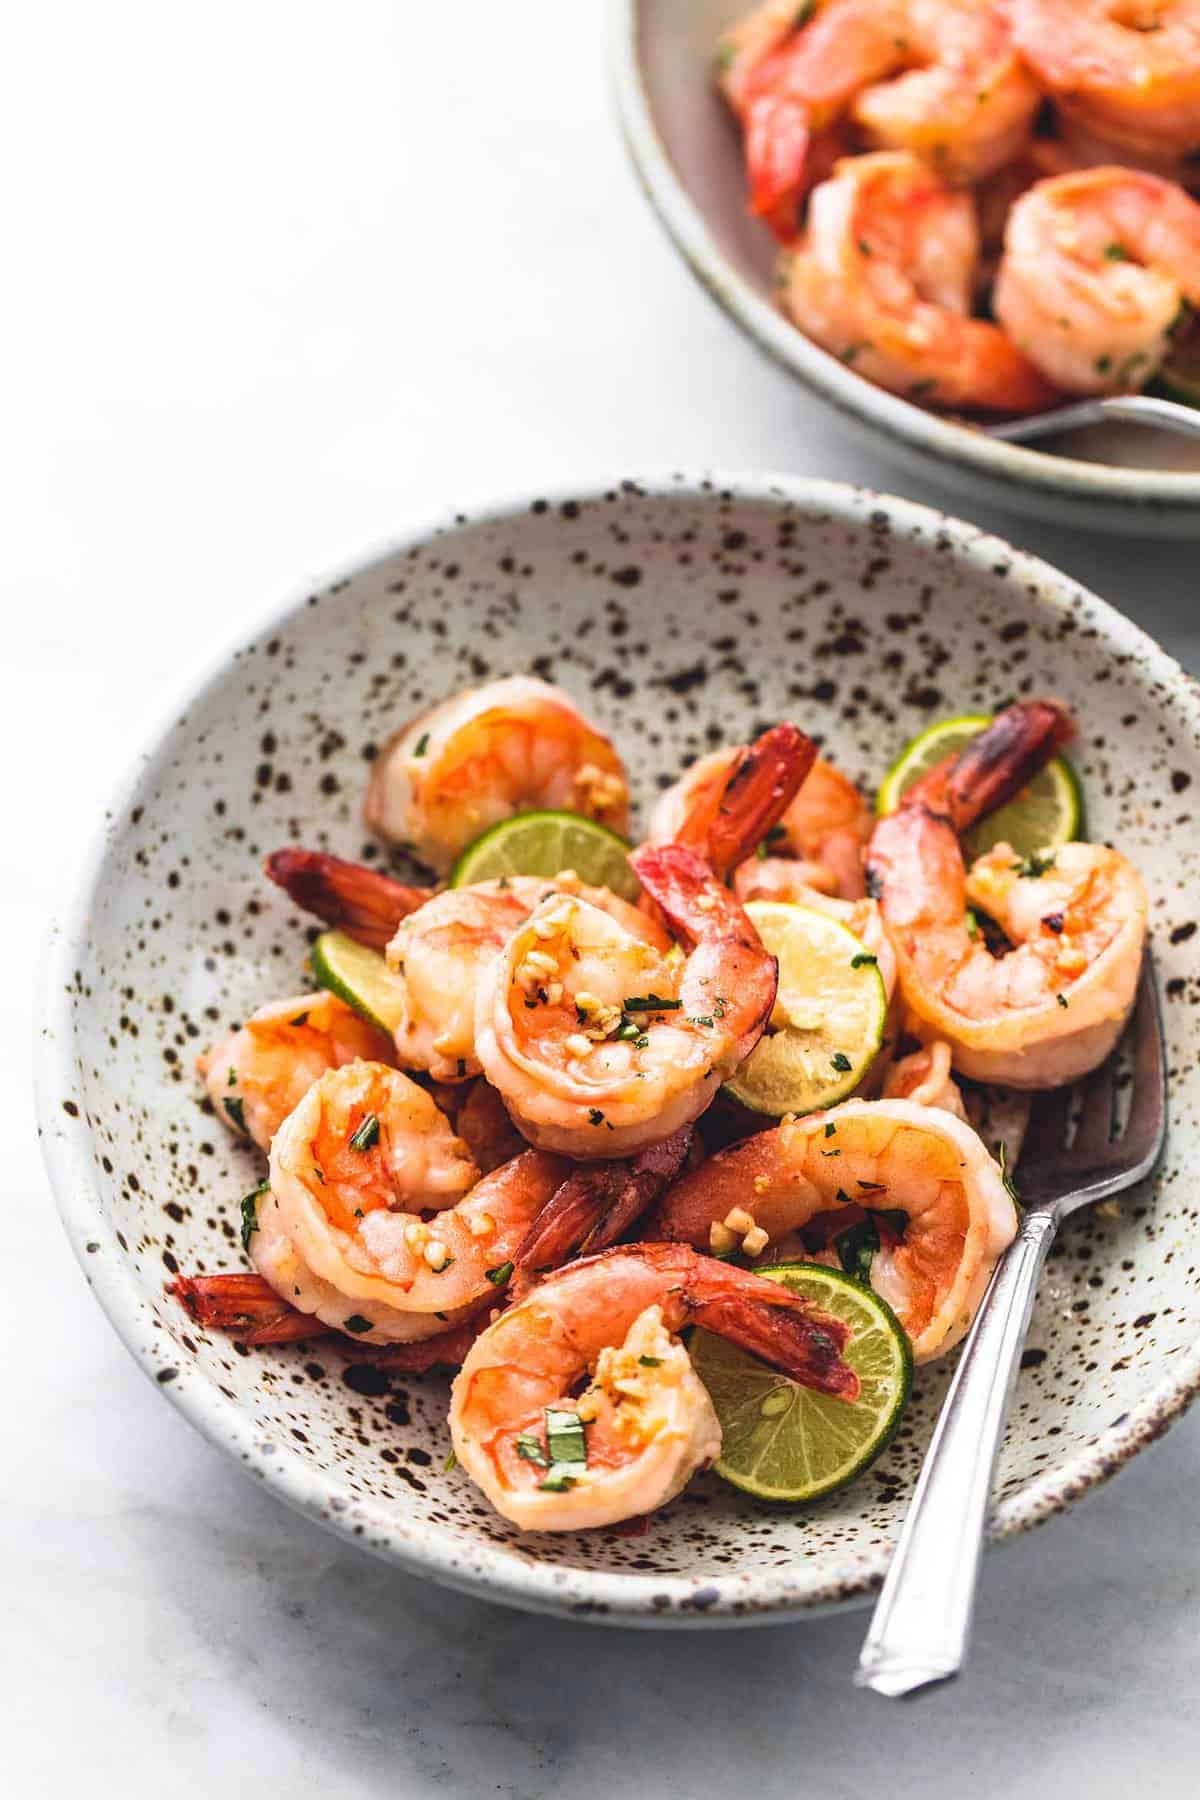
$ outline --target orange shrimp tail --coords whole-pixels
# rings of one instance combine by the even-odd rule
[[[737,1297],[703,1302],[695,1309],[696,1322],[781,1371],[795,1381],[818,1392],[853,1403],[859,1396],[860,1380],[841,1354],[850,1336],[846,1327],[830,1316],[816,1312],[783,1311],[749,1299]]]
[[[817,745],[792,723],[781,723],[762,733],[753,744],[741,750],[725,783],[708,830],[707,855],[711,867],[722,876],[750,856],[785,813],[805,781],[817,757]]]
[[[367,947],[382,951],[393,937],[400,921],[430,899],[430,890],[407,886],[376,870],[323,853],[287,847],[270,854],[263,865],[267,876],[287,893],[296,905],[342,931]]]
[[[230,1333],[248,1345],[276,1344],[327,1335],[328,1329],[321,1321],[290,1306],[257,1274],[240,1273],[209,1277],[179,1277],[168,1287],[200,1326]]]
[[[621,1257],[634,1257],[651,1266],[669,1281],[663,1315],[669,1329],[677,1331],[692,1321],[740,1346],[803,1385],[835,1397],[853,1401],[859,1396],[860,1380],[841,1355],[852,1336],[849,1326],[816,1308],[802,1296],[753,1272],[706,1255],[680,1242],[643,1242],[612,1248],[572,1264],[569,1270],[547,1277],[550,1284],[586,1267]]]
[[[657,904],[674,933],[696,943],[703,937],[741,928],[756,940],[754,929],[733,893],[717,881],[707,860],[699,852],[681,843],[643,844],[630,854],[629,862],[647,894]]]
[[[905,794],[904,805],[921,805],[947,818],[959,834],[1018,794],[1074,734],[1074,723],[1066,707],[1050,699],[1018,702],[1004,709],[962,752],[937,765]]]
[[[557,1268],[578,1253],[599,1251],[615,1244],[685,1167],[695,1131],[690,1124],[627,1161],[593,1164],[576,1168],[539,1213],[514,1257],[516,1270],[529,1273]]]
[[[796,208],[807,186],[806,173],[811,136],[808,108],[800,101],[785,94],[762,91],[749,102],[745,115],[745,156],[749,185],[749,211],[769,222],[778,237],[785,242],[795,235],[794,223],[789,231],[786,221],[795,220]]]

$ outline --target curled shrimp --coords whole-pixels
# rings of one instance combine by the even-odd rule
[[[454,1383],[449,1415],[455,1457],[500,1514],[525,1530],[571,1530],[605,1525],[658,1508],[679,1493],[694,1472],[718,1455],[722,1435],[712,1405],[677,1334],[691,1321],[730,1339],[820,1392],[855,1399],[859,1381],[840,1354],[849,1339],[846,1328],[778,1285],[675,1244],[640,1243],[587,1258],[550,1277],[476,1338]],[[584,1454],[567,1472],[552,1462],[556,1436],[565,1424]]]
[[[403,845],[435,871],[446,873],[464,848],[489,827],[517,813],[545,808],[570,810],[601,821],[620,833],[626,829],[630,805],[624,766],[609,739],[589,722],[566,693],[534,677],[512,676],[449,697],[414,720],[387,743],[374,763],[366,799],[366,823],[388,840]]]
[[[845,160],[811,196],[806,233],[799,250],[785,259],[781,288],[785,309],[805,333],[879,386],[932,406],[1009,411],[1036,410],[1050,403],[1054,393],[1043,376],[997,325],[968,316],[981,252],[971,195],[950,188],[915,156],[905,152],[879,152]]]
[[[774,1005],[778,971],[741,906],[696,852],[682,845],[643,846],[630,858],[636,874],[687,952],[663,952],[609,913],[579,897],[556,895],[536,908],[482,973],[475,1022],[475,1048],[484,1072],[528,1140],[582,1160],[625,1155],[668,1136],[706,1110],[722,1082],[756,1044]]]
[[[1184,302],[1200,305],[1200,206],[1179,187],[1156,176],[1118,167],[1099,167],[1039,181],[1016,201],[1010,213],[994,296],[995,313],[1012,339],[1052,382],[1071,393],[1110,393],[1142,388],[1165,358]]]
[[[650,820],[649,842],[686,842],[701,850],[716,873],[723,875],[741,864],[755,847],[768,847],[775,856],[795,858],[806,866],[796,872],[796,881],[853,899],[864,893],[862,854],[872,823],[869,807],[854,783],[832,764],[817,756],[811,740],[794,796],[765,829],[759,817],[751,829],[722,837],[716,825],[737,803],[731,791],[741,758],[760,748],[762,740],[750,752],[732,748],[716,750],[697,759],[657,801]],[[739,893],[740,866],[733,880]]]
[[[682,1171],[692,1149],[692,1129],[688,1127],[626,1161],[596,1163],[571,1170],[537,1212],[510,1259],[486,1272],[496,1302],[525,1297],[546,1273],[585,1251],[594,1252],[613,1246]],[[276,1344],[332,1333],[335,1328],[313,1313],[299,1310],[259,1274],[236,1273],[175,1279],[170,1288],[199,1325],[231,1334],[248,1345]],[[398,1372],[419,1373],[437,1367],[459,1367],[476,1335],[488,1324],[490,1308],[485,1305],[451,1326],[438,1317],[430,1336],[390,1343],[370,1356],[375,1366]],[[256,1208],[248,1223],[250,1236],[259,1229],[257,1206],[262,1194],[256,1191],[247,1201]],[[519,1140],[513,1158],[521,1156],[524,1144]],[[456,1123],[472,1105],[469,1097]],[[528,1178],[528,1165],[519,1173],[522,1181]],[[475,1083],[472,1096],[487,1085]],[[430,1237],[437,1242],[436,1223]]]
[[[921,155],[946,179],[969,183],[1016,158],[1028,140],[1041,95],[1016,56],[1004,6],[987,0],[828,0],[787,11],[770,0],[724,37],[717,53],[723,90],[743,122],[752,211],[774,220],[795,204],[808,186],[810,146],[847,114],[871,145]]]
[[[483,1066],[476,1041],[478,997],[494,965],[528,923],[535,910],[561,896],[574,897],[609,918],[619,932],[657,954],[666,954],[670,939],[657,921],[605,889],[589,888],[566,872],[554,880],[516,876],[445,891],[402,921],[386,952],[388,965],[400,979],[403,1011],[395,1036],[397,1055],[406,1068],[427,1070],[441,1081],[454,1081],[478,1074]],[[555,1006],[562,1003],[561,991],[553,1000],[554,980],[544,980],[534,988]]]
[[[262,1005],[238,1029],[196,1060],[216,1113],[228,1125],[267,1151],[279,1126],[322,1073],[360,1059],[389,1063],[395,1058],[389,1039],[330,992],[320,991]]]
[[[1022,1089],[1068,1084],[1097,1066],[1115,1048],[1135,998],[1146,935],[1147,899],[1142,880],[1125,857],[1104,846],[1072,842],[1023,864],[1008,845],[998,844],[966,870],[957,833],[1020,790],[1071,733],[1070,718],[1054,703],[1033,700],[1010,706],[959,755],[938,766],[909,789],[899,811],[878,822],[868,852],[868,877],[893,944],[909,1026],[922,1039],[942,1038],[951,1045],[956,1070],[975,1079]],[[993,918],[1014,948],[998,958],[967,921],[968,904]]]
[[[828,1111],[790,1120],[715,1154],[669,1190],[647,1227],[665,1238],[723,1252],[741,1243],[756,1255],[798,1233],[821,1246],[850,1228],[869,1223],[880,1240],[868,1265],[870,1285],[890,1304],[911,1340],[915,1359],[925,1361],[944,1353],[968,1330],[997,1260],[1015,1235],[1016,1213],[1002,1173],[975,1132],[951,1112],[901,1099],[849,1101]]]
[[[429,1094],[396,1070],[361,1061],[321,1076],[277,1132],[270,1157],[269,1191],[259,1196],[248,1248],[256,1269],[291,1306],[369,1344],[420,1339],[454,1326],[496,1297],[498,1280],[543,1205],[562,1183],[568,1168],[557,1158],[528,1150],[483,1179]]]
[[[627,932],[665,953],[671,941],[658,921],[608,890],[586,886],[568,869],[553,879],[514,876],[433,892],[412,889],[370,869],[315,852],[285,850],[267,858],[267,873],[301,905],[373,948],[382,949],[396,979],[400,1018],[395,1034],[395,1050],[404,1068],[428,1072],[442,1084],[472,1079],[481,1072],[475,1049],[475,1007],[480,980],[489,963],[540,902],[557,893],[578,895],[613,915]]]
[[[1200,0],[1010,0],[1014,42],[1033,73],[1057,102],[1067,119],[1119,153],[1111,158],[1185,156],[1200,143]]]
[[[941,1108],[966,1121],[968,1117],[961,1091],[952,1077],[952,1052],[949,1044],[941,1040],[934,1041],[896,1060],[888,1070],[883,1083],[882,1094],[883,1099],[907,1099],[920,1106]]]

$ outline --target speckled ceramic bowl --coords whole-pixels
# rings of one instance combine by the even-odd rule
[[[737,324],[772,358],[830,404],[863,442],[890,452],[957,491],[1019,511],[1104,530],[1200,536],[1200,442],[1129,426],[1096,427],[1065,440],[1070,456],[999,441],[877,388],[799,333],[773,303],[771,279],[778,249],[768,230],[746,212],[743,168],[737,128],[712,83],[712,51],[723,28],[750,8],[751,0],[609,0],[615,87],[621,122],[638,174],[663,224],[695,275]]]
[[[292,1505],[379,1554],[445,1582],[523,1606],[625,1622],[766,1621],[865,1596],[878,1583],[947,1379],[944,1368],[923,1369],[898,1442],[853,1488],[805,1512],[762,1508],[706,1475],[637,1537],[614,1532],[524,1539],[491,1514],[460,1469],[447,1474],[446,1381],[385,1382],[322,1344],[249,1352],[194,1328],[165,1290],[171,1275],[241,1268],[237,1202],[262,1171],[203,1104],[191,1067],[197,1050],[260,1002],[304,986],[305,923],[259,872],[264,851],[291,840],[362,855],[361,794],[374,746],[429,699],[491,674],[533,668],[573,690],[626,751],[641,807],[699,751],[791,714],[869,789],[900,744],[938,713],[986,709],[1012,694],[1048,690],[1078,704],[1085,731],[1078,755],[1094,830],[1134,856],[1149,880],[1173,1071],[1170,1156],[1155,1187],[1068,1226],[1047,1269],[1002,1460],[995,1527],[1000,1537],[1031,1526],[1115,1470],[1187,1404],[1200,1380],[1195,1202],[1186,1173],[1197,1144],[1196,797],[1200,792],[1200,702],[1193,684],[1135,626],[1055,571],[970,528],[913,505],[820,482],[668,479],[452,516],[417,531],[288,607],[206,678],[155,741],[114,803],[71,912],[53,931],[39,1013],[39,1108],[50,1173],[70,1238],[99,1300],[146,1371],[201,1430]]]

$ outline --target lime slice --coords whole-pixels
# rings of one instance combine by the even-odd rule
[[[457,887],[488,879],[520,875],[551,878],[571,869],[588,885],[607,888],[630,901],[636,898],[640,888],[628,862],[629,844],[607,827],[583,816],[565,811],[539,811],[519,815],[494,825],[464,850],[450,875],[450,886]]]
[[[848,1096],[859,1085],[880,1047],[887,1010],[887,997],[876,959],[863,942],[842,923],[810,908],[774,901],[749,901],[745,907],[766,948],[779,960],[779,987],[775,1007],[766,1033],[726,1086],[729,1092],[747,1108],[777,1117],[821,1110]]]
[[[982,855],[996,843],[1007,842],[1023,858],[1084,836],[1083,801],[1077,776],[1065,757],[1055,756],[1017,797],[981,820],[964,835],[964,847],[970,860]],[[991,714],[961,715],[932,725],[911,741],[887,773],[877,793],[876,810],[881,817],[896,811],[907,788],[944,758],[955,754],[991,722]]]
[[[768,1501],[812,1502],[853,1481],[880,1453],[894,1435],[910,1390],[913,1364],[909,1340],[889,1307],[871,1289],[838,1272],[816,1264],[789,1263],[757,1271],[769,1279],[778,1280],[851,1327],[853,1333],[844,1355],[862,1383],[859,1398],[852,1403],[820,1394],[797,1383],[727,1341],[697,1328],[689,1347],[696,1372],[710,1394],[724,1435],[716,1471],[738,1488]]]
[[[403,1015],[404,984],[387,966],[382,956],[339,931],[331,930],[320,935],[312,946],[310,961],[316,981],[351,1006],[363,1017],[392,1037]]]

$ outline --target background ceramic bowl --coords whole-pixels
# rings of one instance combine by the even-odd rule
[[[1070,437],[1071,457],[1000,442],[875,387],[801,334],[776,308],[770,282],[778,248],[766,227],[747,214],[739,132],[712,82],[712,53],[721,31],[750,7],[751,0],[610,0],[616,93],[622,124],[637,171],[663,224],[701,284],[765,352],[839,411],[844,423],[872,448],[887,447],[947,486],[1020,512],[1112,530],[1200,536],[1200,442],[1133,427],[1100,426]]]
[[[1001,1536],[1032,1525],[1108,1474],[1186,1404],[1200,1379],[1192,1164],[1197,1148],[1198,1038],[1192,933],[1200,846],[1191,816],[1200,786],[1200,699],[1177,667],[1130,623],[1055,571],[964,525],[909,504],[816,481],[690,481],[681,476],[455,517],[414,534],[292,605],[200,683],[115,800],[71,914],[53,931],[39,1016],[39,1107],[49,1169],[70,1238],[102,1307],[163,1392],[210,1438],[292,1504],[367,1548],[446,1582],[527,1607],[631,1622],[765,1620],[863,1596],[878,1582],[946,1381],[945,1368],[923,1369],[899,1440],[851,1490],[805,1512],[762,1508],[706,1475],[645,1531],[523,1539],[490,1512],[460,1469],[447,1473],[446,1381],[387,1382],[322,1343],[247,1352],[195,1328],[165,1290],[172,1275],[239,1268],[238,1200],[262,1174],[259,1156],[235,1143],[199,1096],[194,1054],[260,1002],[302,988],[307,923],[259,873],[264,852],[292,841],[363,855],[362,792],[373,747],[428,700],[492,674],[532,668],[572,690],[626,752],[641,808],[696,753],[790,714],[819,736],[848,773],[871,788],[900,744],[939,713],[987,709],[1011,694],[1047,690],[1079,704],[1084,731],[1077,755],[1095,833],[1123,845],[1148,876],[1174,1072],[1169,1157],[1156,1188],[1071,1224],[1051,1255],[1000,1467],[996,1529]]]

